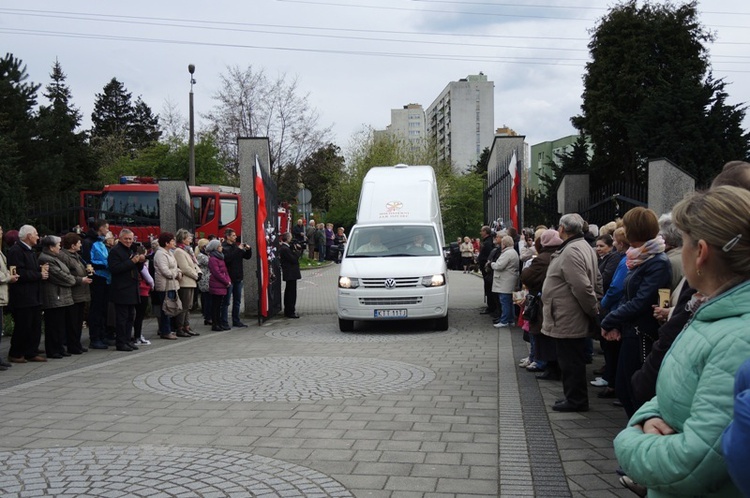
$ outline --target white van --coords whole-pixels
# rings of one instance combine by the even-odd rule
[[[357,214],[357,224],[351,229],[339,272],[337,312],[341,331],[353,331],[355,321],[435,319],[437,330],[446,330],[449,324],[448,313],[448,301],[449,289],[446,263],[443,253],[444,235],[435,174],[431,166],[409,166],[400,164],[392,167],[375,167],[368,172],[363,182]]]

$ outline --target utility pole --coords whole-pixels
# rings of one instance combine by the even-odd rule
[[[195,160],[194,127],[194,109],[193,90],[193,86],[196,82],[193,76],[196,67],[192,64],[188,64],[188,69],[190,76],[189,110],[189,179],[188,184],[193,187],[196,183],[195,176]]]

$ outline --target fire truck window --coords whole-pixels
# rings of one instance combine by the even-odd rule
[[[233,221],[237,218],[238,204],[238,199],[221,199],[220,226],[222,227],[227,225]]]
[[[202,223],[202,214],[201,197],[192,197],[191,202],[192,200],[193,220],[193,224],[196,226],[200,226]]]
[[[206,213],[205,217],[205,221],[202,223],[208,223],[214,220],[215,214],[215,198],[204,198],[203,202],[204,204],[204,208]]]
[[[102,196],[102,203],[101,210],[105,213],[105,217],[113,224],[122,225],[137,225],[146,223],[158,225],[159,213],[158,192],[140,192],[136,195],[129,192],[105,192]]]

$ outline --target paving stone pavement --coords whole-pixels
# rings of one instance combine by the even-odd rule
[[[549,407],[561,394],[560,382],[541,381],[516,365],[527,352],[519,328],[494,330],[486,316],[477,314],[483,303],[479,277],[451,271],[450,330],[436,333],[429,324],[388,322],[358,327],[353,333],[339,333],[335,313],[335,287],[338,265],[306,272],[299,284],[299,320],[273,319],[261,326],[247,318],[248,328],[216,333],[198,325],[199,337],[154,343],[135,352],[97,351],[45,363],[19,364],[0,374],[0,496],[286,496],[432,497],[507,496],[592,497],[633,496],[618,485],[611,439],[627,421],[621,409],[595,397],[596,389],[590,389],[591,412],[567,414],[552,412]],[[152,318],[146,324],[146,337],[156,337],[156,323]],[[0,345],[0,354],[7,355],[8,337]],[[602,365],[598,355],[591,369]]]

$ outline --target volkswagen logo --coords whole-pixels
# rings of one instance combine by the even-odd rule
[[[385,288],[392,289],[390,288],[395,288],[396,284],[396,282],[394,278],[387,278],[385,281],[384,286],[385,284]]]

